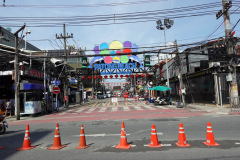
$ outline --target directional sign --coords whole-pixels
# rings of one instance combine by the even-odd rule
[[[54,87],[53,89],[53,93],[56,94],[60,93],[60,88],[58,87]]]
[[[59,80],[58,80],[51,81],[51,84],[56,85],[60,85],[61,83],[61,81]]]

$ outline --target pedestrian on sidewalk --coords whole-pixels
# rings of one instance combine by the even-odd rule
[[[8,110],[10,115],[8,116],[11,117],[12,113],[11,112],[11,108],[12,104],[11,104],[9,99],[6,100],[6,104],[5,115],[4,116],[6,117]]]

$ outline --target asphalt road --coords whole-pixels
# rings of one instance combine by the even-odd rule
[[[146,159],[169,159],[180,160],[197,159],[201,160],[212,159],[210,160],[220,159],[225,160],[240,159],[240,117],[231,115],[201,115],[203,116],[189,117],[175,117],[135,119],[100,120],[88,121],[83,121],[63,122],[59,123],[61,139],[61,143],[68,146],[60,150],[48,150],[47,148],[53,145],[56,123],[38,123],[30,124],[30,134],[32,146],[37,146],[36,148],[26,151],[18,151],[15,149],[22,147],[26,124],[13,125],[8,127],[6,134],[0,136],[0,146],[5,146],[5,148],[0,150],[0,156],[2,160],[31,159],[37,160],[44,159],[69,159],[86,159],[90,160],[99,159],[103,160],[112,159],[129,159],[133,160]],[[125,128],[127,135],[127,142],[133,145],[129,150],[116,149],[115,147],[120,141],[121,124],[123,120],[125,123]],[[183,123],[187,140],[191,146],[187,148],[180,148],[175,145],[178,139],[179,123]],[[207,126],[207,122],[211,122],[215,139],[216,142],[220,144],[220,146],[212,147],[205,146],[202,142],[206,141]],[[146,146],[150,141],[152,124],[155,124],[158,135],[158,139],[163,146],[160,148],[150,148]],[[79,145],[79,139],[81,124],[85,125],[84,126],[86,142],[90,147],[83,150],[74,149]]]

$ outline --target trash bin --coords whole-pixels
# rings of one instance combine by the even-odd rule
[[[180,101],[177,101],[177,108],[182,108],[181,103]]]

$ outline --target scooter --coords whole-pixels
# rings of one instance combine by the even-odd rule
[[[0,134],[4,134],[6,130],[7,127],[8,129],[8,124],[4,119],[6,118],[4,116],[0,115]]]

